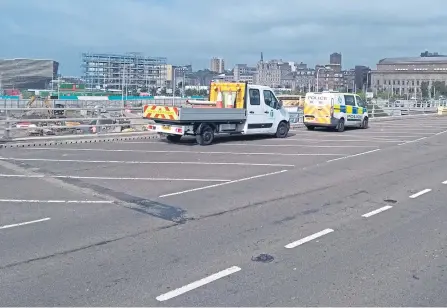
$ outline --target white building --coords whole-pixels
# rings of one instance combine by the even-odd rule
[[[210,64],[210,71],[221,74],[222,73],[224,73],[225,69],[225,62],[223,58],[219,58],[215,57],[216,58],[212,58]]]

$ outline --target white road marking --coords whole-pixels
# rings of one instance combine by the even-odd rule
[[[0,179],[1,177],[20,178],[45,178],[80,179],[104,180],[127,180],[150,181],[186,181],[209,182],[227,182],[232,180],[226,179],[211,179],[189,178],[149,178],[127,177],[109,177],[77,176],[49,175],[18,175],[4,174],[0,174]]]
[[[115,202],[113,201],[99,200],[100,201],[94,200],[47,200],[27,199],[0,199],[1,204],[2,203],[76,203],[97,204],[111,204]]]
[[[313,148],[377,148],[377,146],[361,145],[322,145],[314,144],[316,145],[302,144],[226,144],[221,146],[238,146],[265,147],[294,147]]]
[[[46,218],[42,219],[36,220],[20,223],[7,225],[4,226],[0,226],[0,229],[6,229],[16,227],[32,224],[40,222],[42,222],[50,220],[52,218]]]
[[[447,133],[447,130],[445,130],[440,132],[439,132],[434,135],[436,136]]]
[[[408,141],[398,144],[400,146],[407,144],[413,143],[429,138],[427,137],[424,137],[420,138],[413,140]]]
[[[447,181],[445,181],[441,183],[445,185],[446,183],[447,185]]]
[[[231,162],[194,162],[176,161],[178,162],[168,161],[157,162],[151,161],[127,161],[105,160],[86,160],[64,159],[55,159],[33,158],[14,158],[0,157],[0,160],[15,161],[32,161],[55,162],[63,162],[86,163],[94,163],[98,164],[101,163],[124,164],[170,164],[193,165],[227,165],[250,166],[261,166],[284,167],[295,167],[295,165],[285,164],[277,164],[255,163]]]
[[[245,146],[258,147],[292,147],[325,148],[377,148],[377,146],[361,145],[326,145],[298,144],[261,144],[241,143],[227,143],[223,144],[219,144],[219,146],[242,146],[247,147]],[[124,142],[120,144],[130,143],[145,144],[149,143],[151,144],[166,145],[162,142]]]
[[[383,143],[387,142],[394,143],[402,142],[405,140],[376,140],[372,138],[370,139],[344,139],[346,140],[338,139],[325,139],[311,138],[313,139],[307,138],[285,138],[283,139],[277,139],[274,141],[303,141],[324,142],[370,142]]]
[[[285,248],[291,249],[318,238],[333,232],[335,231],[332,229],[325,229],[325,230],[318,232],[314,234],[301,239],[297,241],[291,243],[285,246]]]
[[[84,149],[50,148],[30,148],[30,150],[48,150],[71,151],[85,151],[108,152],[124,152],[147,153],[171,153],[194,154],[213,154],[236,155],[258,155],[281,156],[343,156],[339,154],[321,153],[314,154],[308,153],[283,153],[261,152],[239,152],[217,151],[187,151],[151,150],[140,150],[118,149]]]
[[[275,172],[249,177],[240,179],[227,182],[196,188],[183,191],[172,193],[159,196],[159,198],[163,198],[182,194],[213,188],[221,186],[226,185],[237,183],[254,179],[265,177],[282,173],[289,171],[287,170],[282,170],[280,171]]]
[[[372,153],[379,151],[380,151],[380,149],[376,149],[374,150],[368,151],[356,154],[346,156],[330,160],[327,161],[327,163],[333,162],[336,161],[350,158],[364,155]]]
[[[411,138],[419,137],[422,135],[430,135],[436,132],[424,132],[426,133],[416,132],[396,131],[372,131],[356,133],[349,134],[349,133],[338,134],[328,133],[318,133],[318,136],[327,137],[335,136],[342,137],[358,137],[369,138],[374,137],[383,138],[388,139],[404,137]],[[294,136],[310,136],[310,133],[303,133],[301,134],[297,134]],[[406,134],[405,133],[411,134],[411,136]],[[386,133],[388,135],[382,135]],[[312,136],[316,136],[316,134]]]
[[[425,189],[421,191],[410,196],[411,197],[408,197],[413,199],[425,194],[433,190],[430,189]]]
[[[234,266],[224,270],[189,284],[156,297],[157,301],[165,301],[173,298],[193,290],[210,283],[235,273],[241,270],[241,267]]]
[[[367,218],[373,216],[382,212],[388,210],[392,208],[392,206],[385,206],[383,207],[378,209],[370,212],[363,215],[362,216],[362,217]]]

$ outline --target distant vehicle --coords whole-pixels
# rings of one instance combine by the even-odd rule
[[[304,106],[304,124],[310,131],[317,127],[335,128],[338,132],[343,132],[346,127],[351,127],[368,128],[368,118],[367,103],[358,95],[351,93],[327,92],[311,92],[306,94]]]
[[[180,107],[145,105],[143,117],[153,120],[156,124],[149,124],[147,128],[167,137],[170,142],[179,142],[181,137],[186,135],[195,136],[198,144],[203,145],[208,145],[212,143],[216,135],[253,135],[258,134],[273,135],[279,138],[287,137],[290,127],[290,116],[275,95],[271,88],[264,86],[233,82],[212,82],[210,86],[209,101],[188,100],[186,105]]]

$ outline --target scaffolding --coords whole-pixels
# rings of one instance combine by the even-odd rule
[[[112,54],[105,54],[83,53],[82,58],[83,79],[84,79],[87,87],[91,89],[111,89],[123,91],[124,94],[130,91],[135,91],[143,89],[147,90],[155,88],[165,87],[167,78],[167,59],[163,57],[150,57],[144,56],[138,53],[130,53],[122,55]]]

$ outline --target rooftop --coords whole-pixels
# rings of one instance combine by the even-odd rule
[[[412,64],[433,63],[447,63],[447,57],[445,56],[441,56],[437,57],[407,57],[389,58],[381,59],[378,64]]]

